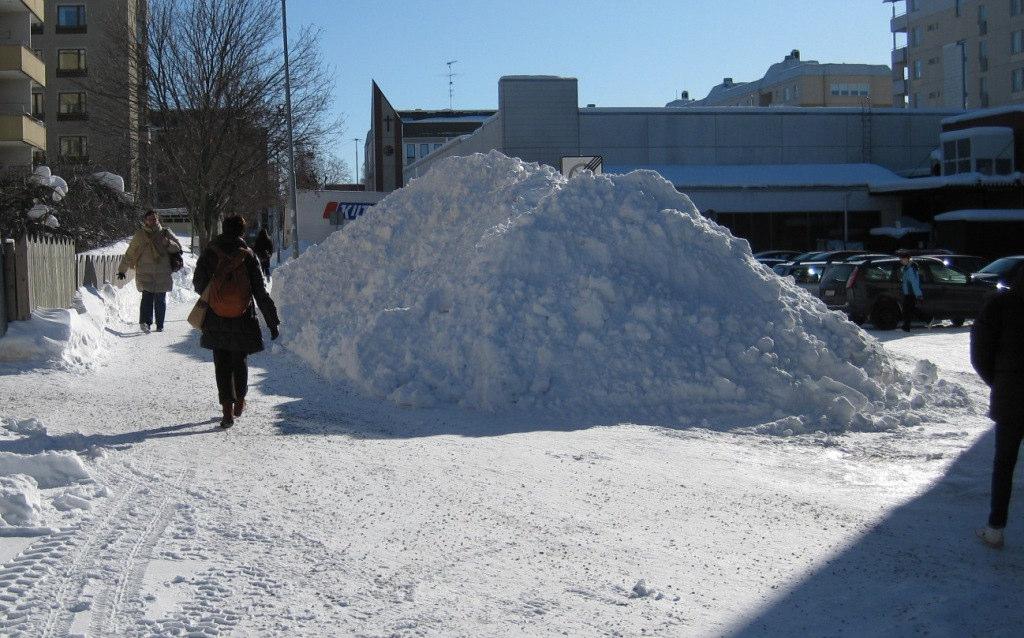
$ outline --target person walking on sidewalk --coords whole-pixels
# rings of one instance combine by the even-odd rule
[[[118,280],[124,280],[129,269],[134,269],[136,286],[142,294],[139,324],[143,333],[149,333],[155,320],[157,332],[163,331],[166,311],[166,295],[173,287],[171,259],[181,263],[182,246],[170,230],[162,227],[157,213],[151,209],[144,214],[142,227],[134,235],[119,265],[117,276]]]
[[[259,260],[262,269],[265,277],[269,278],[270,274],[270,264],[274,249],[274,245],[266,227],[262,227],[254,243],[253,250]]]
[[[905,251],[896,251],[901,263],[900,276],[900,288],[902,300],[903,331],[910,332],[912,318],[922,318],[917,308],[917,304],[923,299],[920,276],[918,266],[911,261],[910,254]]]
[[[978,530],[977,535],[987,546],[1001,548],[1004,542],[1003,531],[1007,523],[1014,471],[1024,433],[1024,272],[1020,272],[1013,280],[1009,291],[994,295],[986,301],[972,327],[970,352],[972,365],[991,390],[989,415],[995,423],[995,450],[992,477],[990,514],[987,527]]]
[[[242,415],[245,406],[248,372],[246,356],[264,350],[264,343],[253,301],[259,307],[273,339],[278,338],[280,322],[275,304],[268,293],[257,257],[244,242],[245,222],[241,216],[231,216],[222,221],[223,232],[210,243],[200,256],[194,273],[193,284],[197,293],[206,294],[209,306],[202,324],[201,346],[213,351],[214,371],[222,414],[221,427],[232,427],[235,418]]]

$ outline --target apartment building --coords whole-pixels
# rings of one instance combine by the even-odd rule
[[[44,62],[32,51],[32,32],[35,25],[41,25],[44,19],[43,0],[5,0],[0,3],[0,172],[30,170],[34,152],[43,152],[46,147],[46,130],[42,123],[32,117],[33,87],[43,87],[47,81]]]
[[[833,107],[851,106],[890,107],[892,103],[891,69],[884,65],[821,63],[811,60],[802,60],[800,50],[794,50],[780,62],[771,65],[762,78],[748,82],[736,82],[731,78],[724,78],[722,83],[712,88],[708,95],[701,99],[691,99],[685,90],[681,98],[668,103],[667,107],[702,106],[772,106]]]
[[[47,153],[37,155],[37,162],[46,162],[59,173],[69,174],[81,170],[114,172],[124,177],[127,191],[138,192],[140,183],[140,115],[126,95],[139,90],[139,77],[134,66],[126,61],[118,62],[111,52],[110,36],[114,32],[139,32],[145,17],[145,0],[45,0],[45,24],[35,25],[33,39],[36,55],[45,61],[47,70],[46,84],[32,91],[32,114],[46,123]],[[115,87],[126,96],[111,99],[108,94]],[[104,68],[102,81],[95,71]]]
[[[1024,0],[884,0],[894,5],[890,28],[893,35],[893,105],[914,108],[935,107],[969,109],[1024,103]]]

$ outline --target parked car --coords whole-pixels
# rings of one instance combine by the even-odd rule
[[[859,324],[869,321],[878,329],[888,330],[896,327],[902,318],[902,296],[899,290],[899,259],[887,258],[838,265],[823,277],[819,287],[819,296],[830,309],[845,311],[852,321]],[[918,266],[924,298],[917,308],[924,315],[934,319],[948,319],[958,326],[977,315],[985,298],[991,291],[990,287],[972,281],[966,274],[946,266],[938,259],[931,257],[916,257],[912,260]],[[841,277],[848,271],[845,282]]]
[[[937,259],[947,266],[968,275],[975,273],[985,266],[989,262],[985,258],[967,255],[956,255],[934,254],[929,256]]]
[[[1024,266],[1024,255],[1016,255],[998,259],[990,263],[971,275],[971,280],[990,289],[1008,287],[1009,283]]]
[[[817,294],[821,276],[827,265],[825,262],[819,261],[813,262],[805,262],[800,264],[794,265],[788,275],[792,277],[798,285],[808,291],[813,295]]]
[[[760,258],[755,260],[761,264],[770,269],[774,269],[774,267],[782,263],[786,263],[787,260],[783,259],[778,259],[770,258],[760,259]]]
[[[772,250],[755,253],[753,256],[757,261],[770,260],[789,261],[801,254],[800,251],[786,250]]]
[[[804,253],[787,262],[773,266],[772,269],[781,276],[791,275],[796,266],[803,263],[817,262],[830,263],[847,259],[860,254],[864,254],[866,251],[818,251]]]

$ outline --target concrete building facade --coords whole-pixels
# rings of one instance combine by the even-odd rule
[[[44,18],[43,0],[7,0],[0,3],[0,172],[31,170],[33,153],[45,151],[47,141],[45,127],[32,113],[33,87],[43,87],[47,80],[44,61],[33,51],[33,31],[36,25],[41,25]]]
[[[891,69],[883,65],[851,64],[824,64],[811,60],[801,60],[799,50],[794,50],[781,61],[771,65],[763,77],[758,80],[747,82],[736,82],[731,78],[724,78],[722,83],[712,88],[707,96],[698,100],[690,100],[688,92],[684,92],[681,99],[670,102],[665,106],[773,106],[777,105],[811,107],[850,106],[887,107],[892,105]]]
[[[140,115],[132,105],[136,100],[104,98],[104,92],[116,86],[119,91],[139,93],[140,81],[137,70],[131,63],[114,61],[108,42],[112,28],[138,34],[145,20],[145,0],[69,0],[45,2],[46,24],[35,29],[33,43],[36,53],[47,62],[47,83],[32,93],[34,116],[46,122],[48,153],[36,159],[51,165],[56,172],[70,173],[79,170],[106,170],[124,176],[127,190],[138,193],[140,186],[140,153],[141,131]],[[101,92],[97,69],[104,68]]]
[[[884,0],[893,4],[893,16],[890,23],[893,40],[892,60],[894,105],[915,108],[947,108],[972,109],[1024,103],[1024,2],[1019,0]]]
[[[601,156],[605,173],[645,169],[657,171],[690,196],[699,209],[749,240],[755,249],[781,248],[808,249],[845,243],[868,243],[870,228],[897,224],[902,213],[899,194],[874,192],[873,188],[912,181],[906,178],[931,175],[938,157],[942,119],[959,114],[959,110],[840,107],[804,108],[797,107],[579,108],[576,79],[545,76],[510,76],[499,80],[499,111],[474,133],[449,142],[429,156],[404,167],[405,181],[424,174],[442,158],[496,150],[515,157],[560,168],[564,157]]]

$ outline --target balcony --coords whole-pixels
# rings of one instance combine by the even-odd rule
[[[16,79],[25,78],[31,80],[40,86],[45,86],[45,64],[27,47],[16,45],[0,45],[0,79]]]
[[[891,57],[892,67],[900,66],[905,66],[907,63],[908,48],[905,46],[892,50]]]
[[[24,113],[11,113],[10,105],[0,105],[0,145],[23,144],[45,151],[46,143],[46,129],[42,124]]]
[[[892,91],[893,95],[907,95],[907,83],[905,79],[894,79],[893,82]]]
[[[909,26],[909,16],[905,12],[904,14],[893,17],[890,22],[890,31],[893,33],[907,33]]]

